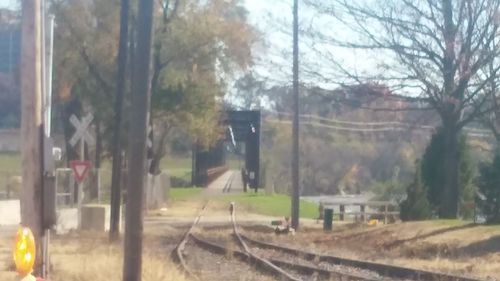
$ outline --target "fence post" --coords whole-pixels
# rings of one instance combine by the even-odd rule
[[[388,206],[386,203],[384,206],[384,224],[387,224],[387,220]]]
[[[73,207],[75,202],[75,192],[77,192],[77,190],[75,188],[75,182],[74,178],[72,174],[70,174],[69,186],[69,190],[68,191],[70,194],[70,206]]]
[[[360,206],[361,216],[361,220],[363,223],[366,222],[365,209],[365,205],[361,204]]]
[[[6,199],[9,200],[10,200],[11,186],[11,185],[8,174],[7,173],[5,177],[6,189]]]

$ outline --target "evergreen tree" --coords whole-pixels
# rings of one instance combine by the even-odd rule
[[[401,202],[400,207],[400,216],[403,221],[424,220],[430,218],[432,213],[431,206],[427,198],[427,189],[423,183],[422,178],[420,165],[417,164],[417,169],[414,180],[407,188],[407,198]]]
[[[478,200],[478,205],[483,214],[486,216],[487,223],[500,223],[500,150],[497,150],[493,162],[481,165],[480,169],[480,173],[478,179],[478,185],[480,193],[483,195],[481,199],[482,200]]]
[[[445,147],[443,130],[439,129],[432,137],[430,142],[425,151],[421,164],[422,179],[425,186],[427,186],[427,199],[437,212],[442,205],[442,194],[444,186],[445,177],[444,170],[444,155]],[[465,135],[461,135],[459,143],[459,200],[460,214],[465,217],[472,215],[472,210],[466,210],[465,205],[473,200],[474,189],[473,184],[475,173],[474,165]]]

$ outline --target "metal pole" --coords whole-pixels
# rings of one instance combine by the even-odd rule
[[[47,49],[47,53],[43,52],[42,57],[44,62],[42,67],[44,84],[44,126],[46,137],[50,139],[51,133],[51,108],[52,86],[52,76],[53,54],[53,40],[54,18],[52,14],[49,18],[49,26],[48,28],[49,32],[48,36],[49,42],[49,48]],[[42,277],[48,279],[50,268],[50,257],[49,253],[50,235],[50,229],[45,229],[44,234],[43,257],[43,268]],[[46,49],[45,48],[45,0],[42,1],[43,6],[42,11],[42,28],[43,32],[42,43],[42,49]]]
[[[120,28],[120,33],[118,57],[118,83],[115,104],[115,115],[113,143],[114,143],[113,152],[112,177],[111,190],[111,201],[110,228],[109,237],[110,241],[117,239],[119,234],[120,211],[121,197],[122,159],[122,148],[121,144],[122,132],[122,123],[123,103],[125,86],[127,55],[128,33],[129,0],[122,0],[121,3]]]
[[[81,229],[82,216],[81,212],[83,199],[83,181],[82,181],[78,183],[78,200],[77,207],[78,225],[78,229]],[[85,160],[84,153],[84,147],[85,149],[84,140],[83,136],[80,140],[80,160],[83,161]],[[84,119],[83,117],[82,120]]]
[[[46,137],[48,137],[48,131],[46,118],[47,104],[47,94],[46,87],[47,83],[46,78],[46,57],[45,48],[46,44],[45,29],[45,16],[46,12],[45,5],[45,0],[41,0],[41,17],[40,21],[41,31],[41,66],[42,102],[43,116],[44,132]],[[47,259],[46,261],[47,253],[47,248],[48,244],[47,235],[48,230],[44,228],[42,239],[42,277],[45,278],[47,277]]]
[[[46,13],[45,4],[45,0],[41,0],[40,4],[41,6],[41,16],[40,20],[41,36],[40,40],[41,40],[40,44],[41,56],[41,81],[42,89],[41,87],[42,95],[42,104],[43,112],[44,124],[47,124],[46,120],[47,102],[46,104],[47,98],[47,91],[46,84],[47,86],[46,73],[46,54],[45,49],[46,51],[45,22],[45,11]],[[45,134],[48,135],[46,129],[45,127]]]
[[[151,51],[153,32],[153,16],[154,0],[142,0],[139,2],[138,17],[137,42],[134,65],[134,74],[132,82],[132,93],[131,97],[129,150],[127,194],[125,225],[124,248],[123,281],[141,281],[142,255],[143,215],[143,201],[146,170],[146,145],[148,121],[148,115],[150,104],[151,83],[150,82]]]
[[[299,198],[300,194],[299,181],[299,93],[298,54],[298,0],[294,0],[293,13],[293,97],[294,103],[293,107],[294,111],[293,126],[292,160],[292,206],[291,215],[292,219],[291,221],[292,227],[296,230],[298,230],[299,224]]]
[[[47,61],[46,84],[46,102],[45,106],[46,110],[46,118],[45,127],[47,136],[51,137],[51,122],[52,92],[52,88],[53,66],[53,56],[54,34],[54,27],[55,17],[52,15],[49,16],[48,35],[49,45],[47,51]]]

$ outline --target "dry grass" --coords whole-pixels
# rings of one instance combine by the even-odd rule
[[[53,242],[53,246],[51,258],[53,263],[52,280],[79,281],[87,280],[100,281],[121,280],[123,256],[123,249],[120,243],[111,245],[107,244],[106,238],[101,236],[91,236],[75,240],[77,239],[65,238],[57,239]],[[187,280],[185,277],[167,257],[167,251],[161,251],[160,241],[155,238],[149,238],[144,240],[143,269],[142,280],[147,281],[165,280],[166,281],[182,281]]]
[[[67,281],[121,281],[122,275],[123,249],[121,243],[109,245],[106,238],[103,234],[83,234],[81,235],[71,235],[54,238],[51,244],[51,257],[52,267],[50,279],[54,281],[62,280]],[[167,250],[161,250],[161,241],[155,237],[147,237],[144,241],[143,266],[142,280],[147,281],[189,281],[169,259]],[[4,271],[0,271],[0,280],[15,280],[16,274],[11,272]]]
[[[348,258],[363,259],[417,268],[439,271],[461,275],[470,275],[482,278],[495,278],[500,281],[500,226],[473,226],[469,222],[453,221],[428,221],[424,222],[400,223],[384,226],[370,227],[362,225],[334,225],[334,231],[326,234],[322,230],[302,228],[295,236],[276,236],[271,233],[246,231],[259,240],[270,241],[312,251],[330,253]]]
[[[498,257],[486,257],[474,258],[469,258],[453,259],[436,257],[432,259],[399,258],[395,259],[379,259],[378,261],[389,263],[397,265],[423,269],[460,275],[464,274],[467,275],[471,275],[490,280],[493,278],[498,281],[500,269],[500,261]]]

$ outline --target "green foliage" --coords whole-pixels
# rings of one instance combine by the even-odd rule
[[[407,188],[407,197],[400,205],[400,216],[403,221],[408,221],[423,220],[427,219],[431,217],[431,206],[427,198],[427,191],[422,181],[421,174],[421,170],[418,165],[414,180]]]
[[[406,190],[405,185],[398,181],[390,180],[391,181],[377,182],[369,189],[376,194],[376,199],[383,201],[390,201],[401,202],[406,195]]]
[[[445,178],[444,171],[444,157],[445,147],[443,130],[439,129],[432,137],[430,142],[425,151],[421,164],[422,179],[424,183],[428,188],[427,193],[427,198],[434,209],[438,209],[441,204]],[[466,208],[467,203],[473,202],[474,187],[473,183],[475,175],[475,166],[472,160],[470,149],[467,144],[467,140],[465,135],[461,135],[459,142],[459,152],[460,156],[459,173],[459,203],[461,216],[468,217],[472,215],[472,210]]]
[[[0,153],[0,171],[2,172],[6,172],[20,175],[21,169],[21,155],[18,153]]]
[[[252,212],[264,215],[279,217],[290,217],[291,201],[289,196],[280,194],[266,195],[262,193],[257,193],[257,194],[249,192],[243,194],[226,196],[219,199],[228,202],[236,202],[236,204],[241,206],[250,212]],[[319,205],[308,201],[300,200],[300,217],[314,219],[318,218],[319,213]]]
[[[486,217],[486,221],[489,223],[500,223],[500,150],[497,150],[492,163],[483,163],[480,168],[479,176],[477,181],[479,190],[485,197],[478,200],[478,205],[482,212]]]
[[[167,154],[168,143],[172,140],[172,130],[181,130],[191,141],[207,146],[219,139],[221,135],[218,129],[219,114],[226,85],[224,81],[229,80],[234,72],[244,70],[252,64],[252,46],[257,36],[255,31],[247,22],[247,14],[242,1],[211,0],[207,1],[183,0],[179,1],[159,1],[158,11],[155,15],[155,24],[152,60],[152,90],[151,113],[154,137],[154,165],[159,167],[161,159]],[[113,145],[111,138],[113,130],[113,103],[116,86],[116,61],[119,31],[119,2],[104,0],[93,0],[87,1],[69,0],[67,1],[53,1],[51,8],[59,23],[56,28],[55,62],[56,80],[54,88],[61,104],[76,99],[80,102],[84,111],[92,111],[101,129],[96,137],[103,136],[105,147],[109,150]],[[134,28],[134,16],[136,4],[132,4],[130,28]],[[124,120],[126,129],[128,120]]]
[[[174,187],[169,189],[169,199],[171,202],[182,201],[192,198],[200,194],[203,190],[203,188],[194,188],[196,187],[182,188]]]

